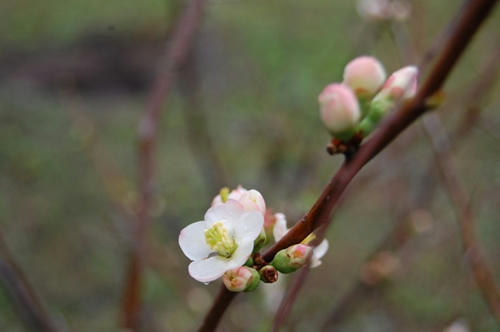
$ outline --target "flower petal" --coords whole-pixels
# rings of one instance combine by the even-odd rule
[[[280,213],[276,213],[275,216],[276,217],[276,221],[273,230],[273,234],[275,241],[279,241],[287,232],[288,231],[287,226],[287,222],[284,214]]]
[[[197,280],[201,282],[207,283],[211,281],[215,280],[222,276],[224,272],[235,267],[233,262],[229,259],[222,258],[221,256],[213,256],[208,258],[196,261],[191,262],[188,269],[190,276]]]
[[[315,268],[321,265],[322,263],[322,261],[318,259],[313,256],[314,257],[311,257],[310,265],[308,266],[312,269],[313,268]]]
[[[252,189],[244,193],[238,200],[238,201],[243,207],[245,211],[258,211],[262,213],[265,213],[266,209],[266,205],[263,196],[256,190]]]
[[[234,227],[235,237],[236,241],[240,246],[240,242],[252,241],[253,242],[258,236],[261,232],[263,228],[264,222],[264,217],[262,213],[256,211],[252,211],[246,213],[243,215],[233,223]]]
[[[245,264],[248,259],[248,258],[252,253],[254,245],[254,239],[250,240],[245,240],[238,243],[238,246],[236,250],[233,254],[231,258],[232,265],[233,264],[235,265],[230,268],[234,268],[239,267]]]
[[[218,205],[212,207],[208,209],[204,217],[206,223],[208,228],[212,226],[215,222],[223,220],[230,221],[238,220],[244,212],[243,207],[236,201],[230,199],[225,203]]]
[[[193,262],[190,264],[188,269],[191,276],[198,281],[207,283],[217,279],[223,275],[225,271],[239,267],[245,264],[253,249],[253,240],[249,241],[245,241],[239,242],[236,250],[229,259],[223,258],[220,256],[213,256],[208,258]]]
[[[329,247],[329,244],[327,240],[325,238],[320,244],[313,249],[313,255],[319,259],[323,257],[326,253]]]
[[[238,187],[230,192],[228,198],[231,199],[238,201],[240,200],[241,196],[247,192],[248,190],[243,187],[240,185],[238,185]]]
[[[200,221],[191,224],[182,229],[179,235],[179,240],[178,238],[179,245],[183,252],[189,259],[194,260],[199,260],[207,257],[212,251],[205,242],[204,230],[208,227],[204,221]]]
[[[310,267],[311,268],[315,268],[321,265],[322,263],[321,259],[326,253],[328,249],[329,245],[328,241],[325,238],[318,246],[313,249],[313,253],[311,258]]]

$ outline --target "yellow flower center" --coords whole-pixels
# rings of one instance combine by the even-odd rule
[[[204,231],[205,237],[206,242],[210,248],[216,252],[221,256],[228,258],[232,255],[237,248],[237,245],[233,238],[230,236],[228,231],[221,221],[218,221],[209,228]]]

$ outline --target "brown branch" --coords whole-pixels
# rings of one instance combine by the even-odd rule
[[[329,223],[329,218],[321,218],[332,211],[345,189],[357,172],[415,120],[426,111],[426,102],[428,98],[438,91],[481,23],[486,18],[496,1],[487,0],[469,1],[468,7],[453,31],[438,57],[427,78],[419,90],[416,97],[404,105],[386,120],[367,143],[363,145],[352,159],[346,161],[337,172],[309,212],[277,243],[262,256],[266,261],[270,261],[277,251],[288,247],[301,241],[316,228],[320,226],[319,222],[323,219],[325,223]]]
[[[144,263],[143,256],[145,249],[145,236],[150,220],[150,211],[152,203],[152,198],[154,166],[154,149],[158,123],[162,107],[171,89],[176,71],[185,61],[192,47],[196,31],[199,26],[205,3],[205,0],[191,0],[184,10],[173,32],[172,39],[167,45],[164,52],[157,76],[151,89],[147,110],[143,115],[139,125],[138,151],[139,173],[139,189],[140,195],[137,212],[137,221],[134,231],[134,243],[130,254],[124,290],[121,315],[123,326],[134,330],[139,329],[141,305],[141,293]]]
[[[454,146],[448,145],[446,152],[451,153],[452,148],[459,146],[461,142],[465,140],[474,124],[476,123],[483,108],[478,106],[483,103],[486,96],[490,93],[497,75],[498,68],[496,66],[499,60],[500,52],[500,48],[497,48],[485,63],[479,77],[473,85],[466,87],[461,95],[466,96],[460,99],[460,103],[465,104],[464,113],[452,135],[453,139],[451,142]],[[431,160],[429,164],[428,171],[424,173],[420,180],[421,188],[419,193],[413,203],[406,208],[407,212],[402,215],[389,234],[380,244],[368,257],[365,261],[369,262],[382,252],[387,251],[396,253],[404,248],[407,243],[412,237],[413,228],[411,224],[411,214],[415,208],[419,209],[430,204],[436,187],[434,182],[429,180],[433,178],[435,160]],[[328,329],[331,325],[338,324],[350,314],[365,297],[377,288],[385,285],[385,283],[377,283],[373,285],[367,285],[363,280],[358,280],[352,288],[346,293],[328,316],[323,325],[323,329]]]
[[[450,143],[445,134],[445,130],[440,121],[438,114],[431,114],[424,118],[424,128],[427,135],[432,144],[435,158],[444,187],[454,206],[459,221],[465,254],[470,261],[475,279],[488,305],[491,312],[500,325],[500,292],[496,284],[490,269],[482,254],[475,230],[475,226],[476,222],[475,217],[471,210],[470,200],[460,180],[460,178],[451,160],[449,150]]]
[[[407,103],[387,118],[369,141],[365,143],[351,159],[346,160],[334,176],[309,212],[295,224],[283,238],[264,253],[263,257],[266,261],[270,261],[278,251],[300,242],[310,233],[323,224],[326,228],[332,222],[328,217],[341,198],[347,186],[362,167],[366,164],[421,115],[426,111],[426,100],[439,90],[475,33],[496,4],[496,0],[476,0],[467,2],[443,47],[439,53],[437,59],[432,67],[428,76],[417,93],[416,97]],[[210,331],[205,324],[209,324],[214,330],[224,311],[216,311],[210,310],[200,330]],[[213,306],[220,307],[221,303],[216,301]],[[231,296],[228,301],[235,297]],[[225,308],[229,304],[224,304]],[[230,292],[225,290],[221,292]]]
[[[303,267],[297,274],[292,281],[290,286],[289,286],[285,295],[280,304],[276,313],[274,317],[272,331],[275,332],[279,331],[281,327],[285,322],[287,317],[291,311],[300,291],[306,280],[310,272],[310,267]]]
[[[206,316],[198,332],[206,332],[215,331],[220,319],[228,307],[231,302],[238,293],[228,291],[226,287],[222,284],[220,288],[219,292],[217,296],[214,300],[213,304]]]
[[[16,305],[17,310],[27,328],[33,331],[52,332],[60,331],[57,325],[49,315],[35,290],[32,286],[19,266],[15,261],[0,234],[0,279],[11,299]]]

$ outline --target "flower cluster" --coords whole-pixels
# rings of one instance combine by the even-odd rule
[[[416,93],[418,70],[415,66],[408,66],[395,71],[386,81],[386,73],[382,64],[372,56],[360,56],[349,62],[344,70],[344,82],[330,84],[322,91],[318,98],[320,106],[320,113],[322,121],[333,137],[342,141],[348,141],[356,135],[362,138],[370,134],[385,114],[399,101],[413,97]]]
[[[241,186],[230,192],[228,188],[223,188],[217,196],[213,199],[212,204],[205,214],[204,220],[193,223],[181,230],[179,237],[179,245],[184,254],[192,261],[189,265],[188,269],[190,276],[201,282],[207,283],[222,277],[224,283],[229,290],[237,292],[254,290],[258,286],[260,281],[267,282],[275,282],[278,277],[278,272],[287,273],[293,272],[310,261],[310,267],[318,267],[321,263],[320,258],[325,254],[328,248],[328,244],[325,239],[318,247],[314,248],[308,244],[313,237],[313,234],[300,244],[295,245],[278,252],[271,263],[264,262],[258,253],[261,248],[269,243],[273,236],[276,242],[288,231],[285,216],[281,213],[272,213],[266,206],[264,199],[257,190],[247,190]]]

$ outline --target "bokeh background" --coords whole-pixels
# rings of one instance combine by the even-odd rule
[[[186,2],[170,0],[47,1],[3,0],[0,4],[0,224],[5,243],[59,325],[67,331],[119,331],[119,312],[137,196],[137,124],[146,107],[151,82],[172,27]],[[223,185],[258,189],[274,211],[286,213],[290,225],[309,209],[343,159],[324,152],[329,138],[318,117],[317,95],[326,84],[341,80],[343,67],[354,55],[371,54],[379,58],[389,72],[416,61],[439,37],[460,7],[460,0],[423,0],[406,2],[412,11],[404,21],[373,21],[359,16],[355,1],[293,0],[210,0],[188,65],[178,73],[175,86],[164,106],[158,131],[153,220],[147,237],[148,251],[144,296],[143,331],[192,331],[199,325],[219,286],[218,281],[206,286],[188,277],[186,259],[176,243],[180,228],[201,219],[213,197]],[[361,277],[367,288],[337,324],[326,329],[342,331],[442,331],[451,326],[469,331],[500,331],[474,281],[460,240],[457,216],[438,178],[429,141],[418,122],[368,165],[353,182],[327,234],[331,246],[320,267],[311,274],[285,327],[288,331],[321,330],[322,325]],[[459,176],[473,200],[480,243],[500,284],[499,206],[500,202],[500,127],[498,83],[480,100],[466,99],[499,48],[500,14],[498,8],[480,31],[446,84],[446,101],[440,112],[446,127],[453,133],[471,103],[482,110],[452,152]],[[268,331],[288,277],[282,282],[239,297],[231,306],[221,325],[221,331]],[[413,226],[409,239],[397,250],[386,252],[375,262],[383,271],[390,270],[382,282],[374,281],[364,261],[400,221]],[[0,292],[0,330],[14,332],[26,329],[3,283]]]

